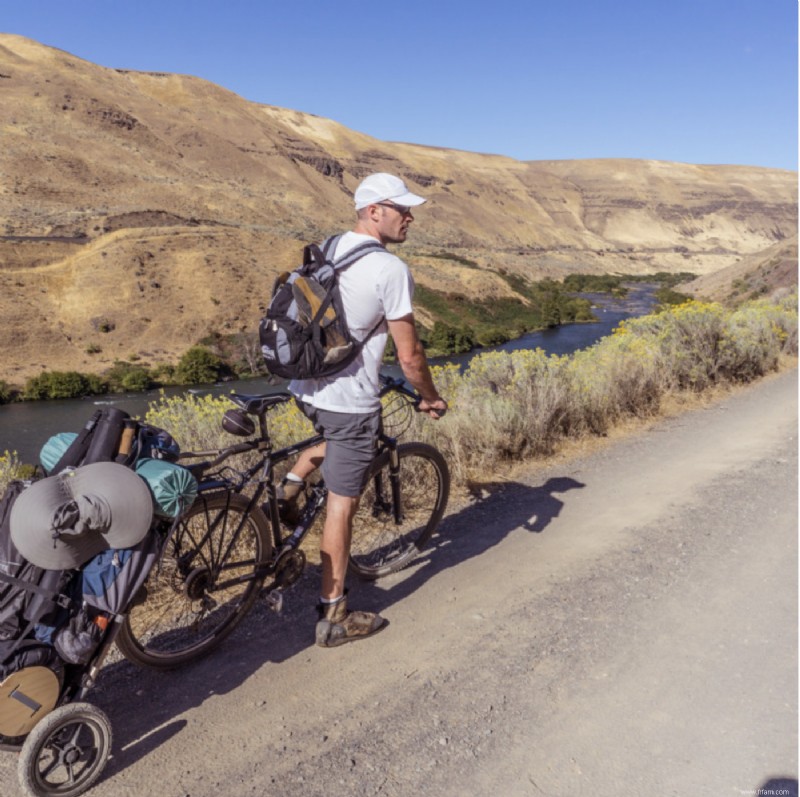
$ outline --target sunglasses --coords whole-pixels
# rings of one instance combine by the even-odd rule
[[[412,211],[411,207],[404,206],[398,205],[394,203],[388,202],[375,203],[384,207],[388,207],[394,209],[402,215],[410,215]]]

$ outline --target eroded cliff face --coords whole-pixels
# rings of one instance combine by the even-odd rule
[[[0,237],[0,378],[19,383],[44,368],[98,371],[133,354],[152,363],[169,362],[209,332],[253,332],[268,297],[275,274],[296,264],[303,244],[352,225],[352,190],[368,172],[388,171],[401,175],[416,192],[428,197],[402,250],[422,285],[476,296],[506,295],[510,287],[493,272],[499,269],[533,278],[571,273],[685,271],[710,275],[797,233],[796,173],[768,169],[623,160],[522,162],[498,156],[382,142],[309,114],[252,103],[196,77],[107,69],[17,36],[0,35],[0,112],[3,228]],[[477,270],[434,256],[444,252],[477,263]]]

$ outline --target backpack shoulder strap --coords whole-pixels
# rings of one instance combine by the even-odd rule
[[[386,251],[384,246],[377,241],[365,242],[357,246],[348,252],[341,258],[333,262],[335,271],[339,271],[348,267],[366,255],[373,252]]]
[[[324,240],[320,247],[322,253],[326,260],[332,262],[335,251],[342,236],[341,234],[337,235],[331,236]]]
[[[335,252],[342,235],[335,235],[325,240],[320,248],[325,258],[331,262],[336,272],[347,268],[369,253],[375,252],[386,251],[385,247],[376,240],[364,242],[355,247],[338,260],[333,260],[332,256]],[[362,340],[356,344],[360,349],[367,342],[383,323],[384,319],[382,316]]]
[[[375,240],[371,241],[367,241],[357,246],[338,259],[334,259],[335,252],[342,235],[328,237],[323,243],[320,248],[323,255],[327,261],[331,262],[335,270],[339,271],[350,266],[362,257],[372,252],[386,251],[384,246]]]

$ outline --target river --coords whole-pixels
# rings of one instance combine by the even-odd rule
[[[97,406],[112,404],[135,416],[144,416],[150,403],[159,397],[159,390],[119,395],[95,396],[72,400],[23,402],[0,406],[0,454],[5,450],[16,451],[23,462],[37,462],[42,445],[54,434],[66,431],[79,431]],[[487,351],[509,351],[540,348],[549,354],[567,354],[592,345],[608,334],[624,319],[649,313],[653,306],[655,285],[632,284],[629,288],[628,296],[621,301],[602,294],[582,294],[596,305],[594,312],[598,319],[596,323],[568,324],[556,328],[529,333],[499,346],[461,355],[432,359],[433,364],[452,362],[464,366],[477,354]],[[233,391],[248,393],[270,392],[276,390],[265,379],[228,382],[191,388],[184,386],[163,389],[167,395],[180,395],[189,392],[204,394],[223,395]]]

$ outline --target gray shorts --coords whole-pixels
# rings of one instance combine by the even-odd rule
[[[326,443],[325,457],[321,467],[322,475],[329,490],[338,495],[348,497],[359,497],[366,483],[368,470],[375,454],[380,421],[380,410],[366,414],[339,413],[316,408],[298,400],[299,407],[312,422],[316,431],[324,436]]]

